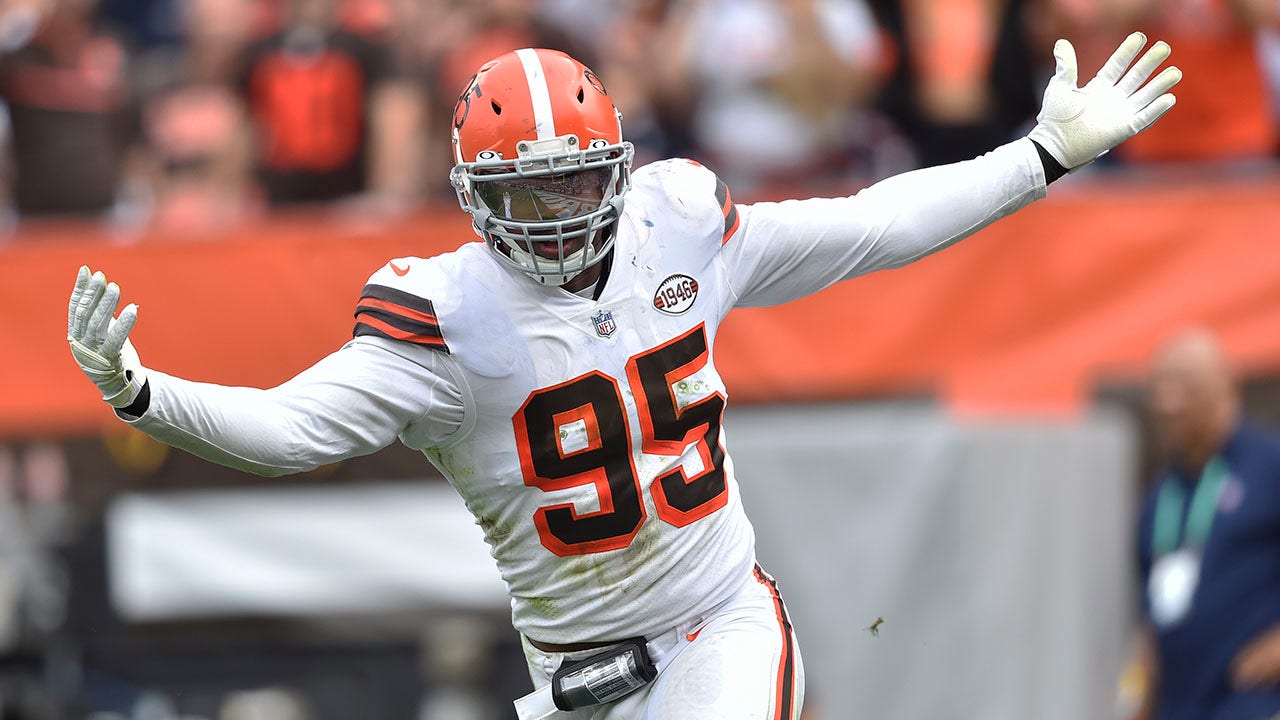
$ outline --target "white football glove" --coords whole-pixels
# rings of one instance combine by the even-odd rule
[[[1077,88],[1077,62],[1075,50],[1069,41],[1059,38],[1054,48],[1056,71],[1045,92],[1043,106],[1034,128],[1028,137],[1038,143],[1068,170],[1074,170],[1090,162],[1119,144],[1149,127],[1175,104],[1175,97],[1167,92],[1183,77],[1177,67],[1168,67],[1148,83],[1144,84],[1154,71],[1171,54],[1170,46],[1159,40],[1129,69],[1130,64],[1146,44],[1146,36],[1136,31],[1127,37],[1095,77],[1082,88]]]
[[[87,377],[97,385],[107,403],[117,408],[127,407],[136,399],[145,382],[144,372],[128,336],[136,320],[137,308],[133,303],[124,308],[118,318],[114,316],[121,292],[115,283],[107,283],[102,272],[90,274],[89,267],[81,266],[69,303],[68,339],[73,357]]]

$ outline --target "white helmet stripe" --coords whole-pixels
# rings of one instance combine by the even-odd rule
[[[515,51],[523,66],[530,91],[538,140],[542,140],[556,137],[552,110],[546,76],[539,58],[534,49],[525,48]]]

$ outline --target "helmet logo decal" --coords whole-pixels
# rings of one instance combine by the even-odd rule
[[[697,280],[685,274],[674,274],[663,280],[655,293],[653,300],[654,308],[666,314],[673,315],[679,315],[688,311],[694,303],[698,293],[699,285]]]
[[[488,160],[495,160],[502,159],[502,153],[492,150],[482,150],[477,155],[477,160],[483,161]]]
[[[453,120],[453,125],[455,130],[461,128],[469,114],[471,100],[471,96],[482,97],[482,92],[478,83],[479,73],[472,76],[466,89],[459,97],[454,109]]]
[[[602,95],[607,95],[608,94],[603,84],[595,74],[594,72],[587,68],[584,72],[584,77],[590,86],[596,90]]]

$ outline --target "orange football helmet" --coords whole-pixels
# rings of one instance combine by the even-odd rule
[[[621,215],[624,197],[630,186],[630,171],[635,149],[622,139],[620,114],[600,81],[590,69],[562,52],[545,49],[518,49],[481,66],[455,107],[452,136],[456,165],[449,174],[462,208],[472,215],[475,229],[500,258],[546,285],[561,286],[605,258],[615,238],[611,227]]]

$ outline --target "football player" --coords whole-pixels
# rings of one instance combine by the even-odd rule
[[[1182,75],[1172,66],[1147,82],[1171,51],[1135,32],[1092,80],[1078,88],[1074,49],[1065,39],[1055,45],[1057,68],[1031,134],[971,161],[894,176],[850,197],[738,205],[710,168],[679,158],[632,170],[633,147],[623,139],[619,114],[599,77],[570,56],[546,49],[521,49],[483,65],[460,98],[453,118],[454,186],[481,239],[442,256],[395,258],[373,273],[357,301],[353,340],[281,386],[265,390],[191,382],[142,366],[127,337],[138,313],[132,304],[116,315],[121,290],[100,273],[81,267],[69,304],[69,341],[76,360],[122,420],[164,442],[233,468],[268,475],[298,472],[377,450],[397,440],[422,451],[457,490],[485,533],[506,585],[536,691],[516,702],[521,718],[795,719],[800,713],[804,687],[801,655],[778,586],[755,561],[753,529],[744,513],[722,423],[727,393],[712,359],[717,328],[731,308],[780,304],[872,270],[901,266],[949,245],[1046,194],[1046,184],[1150,126],[1175,103],[1169,91]]]

